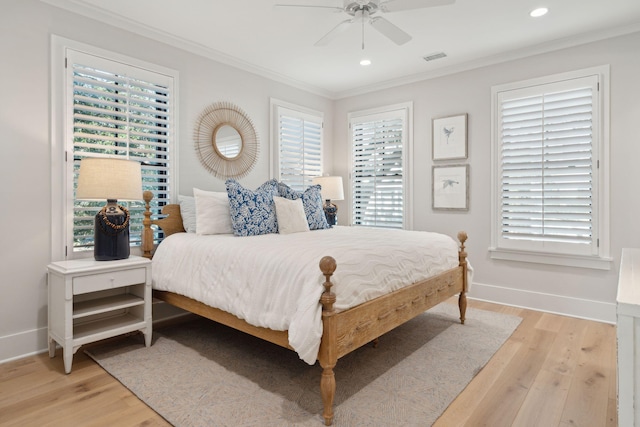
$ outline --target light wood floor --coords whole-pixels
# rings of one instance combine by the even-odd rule
[[[470,300],[470,307],[512,314],[522,317],[523,321],[516,331],[437,421],[435,427],[482,426],[539,426],[544,427],[617,426],[615,326],[611,325]],[[75,354],[72,374],[64,375],[61,351],[51,360],[46,353],[0,365],[0,426],[169,426],[166,422],[84,354],[82,349]]]

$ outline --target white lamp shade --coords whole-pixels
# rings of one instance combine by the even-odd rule
[[[317,184],[321,185],[321,195],[324,200],[344,200],[343,182],[341,176],[323,176],[313,178],[313,185]]]
[[[129,160],[110,158],[85,158],[81,160],[76,195],[76,199],[91,200],[142,200],[142,189],[141,166],[139,162]]]

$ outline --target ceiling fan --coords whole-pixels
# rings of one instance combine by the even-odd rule
[[[410,41],[412,37],[404,31],[386,19],[380,16],[373,16],[380,13],[396,12],[453,4],[456,0],[343,0],[343,7],[320,5],[282,4],[276,4],[277,7],[297,7],[329,9],[346,13],[352,17],[341,22],[314,44],[316,46],[323,46],[329,44],[336,36],[344,31],[353,23],[361,23],[362,27],[362,47],[364,50],[364,31],[365,23],[369,23],[372,27],[388,38],[397,45],[401,45]]]

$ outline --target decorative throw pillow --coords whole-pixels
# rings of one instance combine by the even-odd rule
[[[180,213],[182,218],[183,226],[186,232],[191,233],[196,233],[196,212],[195,199],[193,196],[189,196],[179,195],[178,199],[180,207]]]
[[[296,191],[285,184],[281,182],[278,182],[278,190],[281,197],[294,200],[297,199],[302,199],[305,213],[310,230],[325,229],[330,228],[325,216],[321,194],[321,185],[313,185],[309,187],[303,192]]]
[[[232,234],[234,231],[232,225],[228,196],[226,192],[216,192],[206,191],[195,188],[193,189],[196,209],[196,234],[200,235],[221,234]]]
[[[278,232],[281,234],[286,234],[309,231],[307,220],[302,201],[301,199],[292,200],[277,196],[274,196],[274,201],[278,226]]]
[[[273,198],[274,196],[278,196],[278,188],[276,180],[267,181],[254,191],[245,188],[234,179],[228,179],[226,183],[227,192],[229,200],[233,229],[235,236],[249,236],[266,234],[271,233],[277,233],[278,227]]]

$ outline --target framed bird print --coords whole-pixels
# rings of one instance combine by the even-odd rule
[[[433,119],[433,137],[432,154],[433,160],[441,160],[464,159],[468,158],[467,149],[467,113],[460,115]]]
[[[468,195],[469,181],[469,165],[459,165],[433,166],[432,179],[432,205],[433,209],[449,210],[468,210],[469,199]]]

